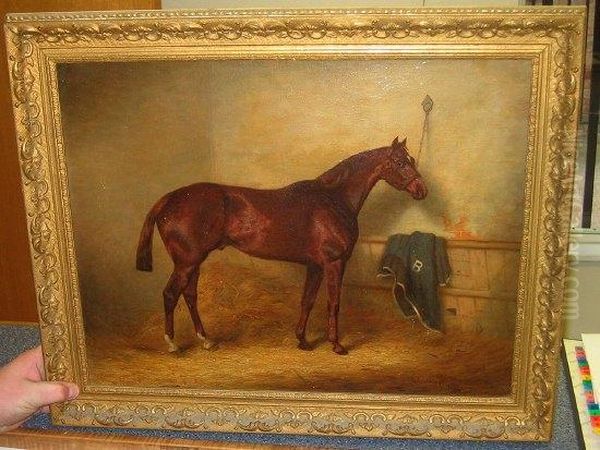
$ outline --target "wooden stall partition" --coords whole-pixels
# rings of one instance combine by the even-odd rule
[[[520,247],[519,242],[498,242],[467,240],[447,240],[449,262],[452,272],[449,282],[439,290],[442,307],[442,322],[445,331],[451,333],[456,331],[494,336],[509,337],[514,334]],[[379,298],[382,290],[392,295],[390,279],[378,280],[375,276],[385,245],[386,239],[366,239],[358,243],[355,253],[363,256],[363,260],[359,266],[352,261],[345,279],[347,285],[367,290]]]

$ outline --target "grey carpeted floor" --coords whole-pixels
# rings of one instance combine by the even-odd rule
[[[578,430],[578,424],[573,402],[570,393],[569,383],[565,376],[565,368],[561,365],[557,403],[555,412],[554,433],[552,441],[548,443],[486,442],[441,441],[356,438],[301,436],[262,434],[212,433],[94,428],[53,427],[47,414],[36,415],[24,425],[29,428],[51,428],[63,430],[103,433],[115,433],[138,436],[189,439],[206,439],[232,442],[280,445],[291,445],[334,448],[389,449],[431,449],[456,450],[478,448],[486,450],[533,449],[548,449],[573,450],[583,448]],[[25,326],[0,325],[0,365],[4,365],[21,352],[38,344],[39,336],[37,328]]]

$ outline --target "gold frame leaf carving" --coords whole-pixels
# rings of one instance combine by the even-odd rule
[[[11,14],[5,24],[20,163],[47,375],[54,380],[76,380],[83,388],[79,399],[53,408],[54,422],[67,425],[179,429],[183,430],[465,439],[549,440],[551,431],[558,358],[562,295],[567,259],[568,230],[583,52],[585,8],[552,8],[498,9],[282,10],[164,11],[150,12]],[[97,386],[88,384],[81,312],[58,100],[56,65],[63,62],[219,58],[338,58],[356,54],[366,59],[373,55],[423,55],[448,58],[473,57],[528,58],[533,66],[527,165],[525,223],[521,250],[516,337],[513,365],[512,396],[500,398],[446,397],[326,393],[215,391]]]

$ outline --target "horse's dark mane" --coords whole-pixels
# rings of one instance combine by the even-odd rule
[[[342,161],[316,178],[319,181],[328,187],[336,187],[345,182],[347,178],[361,169],[377,160],[376,156],[388,147],[379,148],[368,150],[358,153]]]

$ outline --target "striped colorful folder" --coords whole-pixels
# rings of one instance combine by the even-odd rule
[[[590,369],[586,356],[584,348],[580,346],[575,347],[575,352],[584,389],[587,406],[590,417],[592,429],[595,433],[600,434],[600,408],[594,397],[594,395]]]

